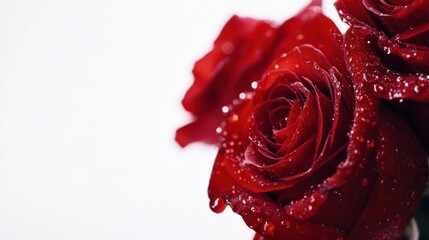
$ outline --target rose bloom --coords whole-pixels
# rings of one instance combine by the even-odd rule
[[[367,82],[373,84],[373,90],[376,95],[388,99],[412,99],[418,101],[429,101],[429,91],[427,87],[429,79],[429,0],[337,0],[336,6],[343,20],[351,26],[345,34],[345,47],[349,68],[352,73],[358,73]]]
[[[195,120],[177,130],[176,140],[181,146],[185,146],[192,142],[199,141],[218,145],[219,139],[216,130],[223,120],[222,107],[233,103],[240,93],[251,91],[251,83],[259,80],[273,59],[301,44],[312,44],[322,49],[336,47],[333,34],[331,32],[332,28],[339,35],[334,24],[328,19],[315,16],[311,9],[321,4],[321,0],[314,0],[303,12],[279,25],[271,22],[235,16],[228,21],[214,43],[213,49],[201,59],[196,62],[193,70],[194,82],[187,92],[182,101],[184,108],[192,114]],[[342,54],[335,52],[336,56],[328,56],[332,58],[342,58]],[[328,40],[323,45],[319,44],[321,38]]]
[[[311,37],[310,32],[324,33],[313,39],[313,45],[300,45],[271,59],[271,64],[264,72],[254,91],[239,94],[233,104],[224,110],[223,121],[219,129],[220,147],[213,168],[208,191],[211,208],[216,212],[222,212],[228,204],[233,211],[242,216],[247,225],[258,233],[254,239],[297,239],[312,240],[316,239],[379,240],[395,239],[401,236],[419,204],[426,182],[428,171],[425,152],[421,144],[406,122],[381,100],[373,95],[372,89],[362,82],[354,82],[346,69],[342,54],[340,34],[331,21],[323,15],[318,5],[311,5],[294,19],[305,27],[302,32],[309,33],[302,38]]]
[[[395,106],[402,112],[422,140],[429,152],[429,112],[429,90],[428,86],[429,80],[429,0],[337,0],[336,6],[343,20],[350,25],[350,29],[345,33],[345,49],[348,66],[351,72],[358,81],[370,85],[374,94],[379,97],[394,101]]]

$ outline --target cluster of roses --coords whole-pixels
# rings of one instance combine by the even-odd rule
[[[196,63],[193,72],[195,80],[183,99],[183,106],[195,116],[195,121],[177,130],[176,140],[183,146],[196,140],[219,145],[219,151],[215,161],[208,190],[211,208],[219,213],[228,205],[237,213],[241,215],[248,226],[257,232],[255,239],[309,239],[385,240],[396,239],[401,236],[420,204],[428,177],[429,121],[429,0],[339,0],[335,3],[341,18],[351,27],[343,34],[321,10],[321,0],[315,0],[299,14],[279,25],[269,22],[234,16],[226,24],[214,44],[214,49]]]

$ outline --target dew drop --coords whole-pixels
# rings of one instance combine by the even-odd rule
[[[400,76],[399,75],[396,79],[396,82],[400,83],[402,81],[402,77]]]
[[[221,127],[217,127],[216,129],[216,133],[220,134],[222,132],[222,128]]]
[[[418,85],[414,86],[414,89],[413,89],[415,93],[419,93],[420,91],[420,89]]]
[[[254,206],[252,206],[250,210],[254,213],[258,214],[258,213],[262,212],[261,211],[260,207]]]
[[[377,94],[377,92],[381,92],[384,91],[384,86],[379,84],[375,84],[374,86],[374,90]]]
[[[357,136],[356,139],[360,142],[364,142],[365,140],[365,138],[361,136]]]
[[[229,122],[236,122],[238,119],[239,118],[237,114],[234,114],[229,117],[228,118]]]
[[[229,108],[227,106],[223,106],[222,109],[223,114],[224,113],[228,113],[229,112]]]
[[[282,222],[281,220],[281,225],[286,228],[289,229],[290,228],[292,224],[291,221],[287,220],[283,220]]]
[[[258,85],[258,82],[254,81],[251,83],[251,87],[254,89],[256,89]]]
[[[385,47],[384,49],[387,54],[390,54],[391,52],[391,48],[389,47]]]
[[[393,98],[402,98],[402,93],[398,92],[396,92],[393,94]]]
[[[358,95],[357,97],[356,95],[356,99],[359,103],[360,102],[363,100],[363,96],[362,95]]]
[[[239,97],[242,101],[243,100],[246,98],[246,94],[243,92],[242,91],[239,95]]]
[[[264,223],[262,229],[262,233],[263,235],[267,235],[270,236],[274,234],[275,230],[275,225],[272,223],[267,221],[265,222]]]
[[[222,213],[225,209],[227,205],[226,204],[222,198],[215,198],[210,200],[210,207],[213,212],[218,213]]]
[[[373,140],[367,140],[367,146],[368,148],[372,148],[375,147],[375,141]]]

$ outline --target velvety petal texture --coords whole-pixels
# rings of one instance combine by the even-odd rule
[[[429,0],[401,1],[371,0],[337,0],[336,5],[343,20],[352,26],[345,34],[345,48],[348,58],[348,64],[351,72],[360,72],[364,74],[364,80],[373,86],[374,95],[387,99],[409,99],[417,101],[429,101],[429,92],[428,88],[429,78]],[[353,60],[361,56],[366,56],[364,63]]]
[[[212,51],[196,62],[193,70],[194,82],[187,92],[182,102],[184,107],[195,116],[193,122],[177,130],[176,135],[176,140],[182,147],[192,142],[199,141],[216,144],[220,141],[216,131],[224,118],[224,114],[221,110],[223,106],[228,106],[239,100],[240,93],[252,91],[252,82],[257,82],[273,60],[297,46],[303,44],[311,44],[323,50],[327,50],[331,48],[339,49],[335,39],[341,38],[341,34],[331,20],[320,15],[315,9],[322,1],[313,1],[309,6],[292,18],[279,25],[270,22],[235,16],[230,19],[224,27],[214,44]],[[327,56],[340,68],[345,69],[342,53],[338,51],[328,52],[333,55]]]
[[[395,239],[401,235],[417,207],[426,183],[427,173],[426,155],[419,141],[404,121],[375,98],[370,99],[370,94],[362,90],[353,102],[353,94],[346,88],[350,83],[332,67],[322,68],[324,62],[308,56],[323,56],[321,52],[310,46],[304,46],[290,51],[287,57],[279,59],[262,80],[253,98],[244,100],[232,111],[222,131],[223,141],[214,165],[209,188],[213,210],[220,212],[227,204],[245,220],[249,227],[268,239]],[[283,119],[280,123],[272,124],[272,118]]]
[[[342,19],[350,25],[350,29],[345,33],[344,42],[349,70],[356,76],[358,82],[369,85],[373,94],[378,97],[393,101],[395,106],[401,111],[415,130],[429,152],[429,124],[421,124],[429,121],[429,117],[421,107],[429,102],[429,0],[337,0],[336,6]]]
[[[181,103],[194,117],[193,122],[177,130],[176,141],[182,146],[198,141],[219,145],[219,150],[214,163],[208,190],[211,210],[220,214],[228,205],[256,232],[254,240],[279,240],[290,239],[313,240],[395,240],[401,236],[420,203],[428,178],[427,152],[424,145],[429,149],[429,105],[429,11],[428,0],[337,0],[336,5],[341,16],[351,27],[342,35],[333,22],[321,13],[322,0],[314,0],[297,15],[281,24],[234,16],[227,23],[214,43],[212,51],[196,62],[193,72],[195,80]]]
[[[241,215],[248,226],[258,232],[254,239],[302,239],[393,240],[400,236],[417,208],[426,184],[428,169],[424,148],[406,122],[381,100],[372,94],[372,89],[362,82],[352,82],[355,72],[350,76],[341,57],[342,52],[336,37],[323,39],[317,44],[300,46],[283,53],[266,70],[254,93],[247,94],[230,109],[220,132],[221,145],[213,167],[209,188],[210,205],[215,212],[221,212],[228,205],[237,213]],[[311,11],[313,17],[324,18],[319,7],[312,6],[304,11]],[[318,26],[318,32],[325,26]]]

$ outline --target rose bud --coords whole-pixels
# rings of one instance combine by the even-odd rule
[[[193,122],[177,130],[176,135],[176,141],[182,146],[197,141],[215,144],[219,144],[219,138],[216,131],[223,119],[222,107],[237,101],[241,93],[252,91],[251,83],[260,79],[262,74],[273,60],[277,58],[283,53],[289,51],[299,44],[311,44],[323,48],[339,47],[331,44],[335,38],[331,31],[335,31],[337,35],[342,35],[330,20],[314,13],[314,8],[319,8],[321,0],[314,0],[308,7],[294,17],[279,25],[270,22],[234,16],[225,25],[215,42],[212,51],[196,62],[193,70],[194,82],[187,92],[182,101],[184,108],[193,114],[194,118]],[[332,59],[341,59],[343,55],[336,52],[337,56],[328,56]],[[321,41],[326,43],[321,45]],[[223,109],[227,111],[228,107]]]
[[[242,216],[247,225],[258,233],[254,239],[292,239],[315,240],[321,239],[372,240],[393,240],[401,236],[419,204],[426,182],[428,171],[425,152],[421,144],[407,124],[393,111],[379,99],[374,97],[366,86],[359,82],[353,83],[347,71],[343,71],[343,62],[327,57],[337,55],[338,47],[322,50],[310,45],[301,45],[274,61],[264,74],[254,94],[243,100],[230,110],[222,127],[222,142],[213,167],[208,193],[211,200],[210,205],[215,212],[221,212],[228,205],[238,214]]]

